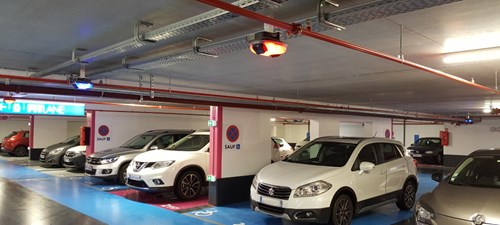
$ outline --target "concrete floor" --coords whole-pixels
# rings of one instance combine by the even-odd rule
[[[65,168],[54,168],[41,166],[40,162],[30,160],[26,157],[12,157],[5,154],[0,154],[0,202],[0,224],[134,224],[165,224],[180,225],[185,224],[194,225],[203,224],[254,225],[297,225],[299,224],[251,211],[247,202],[215,207],[202,204],[193,208],[180,210],[176,213],[170,210],[176,206],[168,204],[148,204],[139,199],[120,197],[112,192],[128,192],[127,187],[85,176],[81,171],[69,170]],[[400,211],[392,204],[355,216],[352,225],[386,225],[394,224],[401,225],[412,224],[412,211]],[[430,174],[435,171],[442,171],[443,167],[435,166],[424,166],[419,168],[420,183],[417,197],[431,190],[438,184],[430,179]],[[301,225],[309,225],[302,222]]]

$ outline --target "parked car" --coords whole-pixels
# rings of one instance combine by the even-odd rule
[[[422,225],[427,224],[432,225],[437,224],[441,225],[500,224],[500,148],[489,150],[478,150],[472,153],[454,169],[450,176],[443,179],[443,173],[436,173],[432,174],[432,179],[441,183],[432,191],[422,196],[417,203],[414,211],[416,223]]]
[[[88,146],[83,145],[79,145],[68,149],[64,155],[63,159],[63,163],[64,167],[77,169],[82,171],[85,167],[86,157],[86,147]]]
[[[314,140],[302,148],[296,151],[285,160],[266,166],[255,176],[250,189],[251,206],[253,210],[279,217],[296,222],[303,222],[326,223],[336,225],[346,225],[350,224],[354,215],[384,204],[395,202],[399,209],[408,210],[413,207],[418,184],[415,164],[400,142],[394,140],[382,138],[354,138],[322,137]]]
[[[295,145],[294,149],[297,150],[300,148],[304,146],[310,142],[308,139],[305,139],[299,142]]]
[[[45,165],[56,166],[63,167],[63,157],[65,153],[68,149],[76,146],[79,145],[80,141],[80,136],[78,135],[67,139],[67,140],[49,146],[42,150],[40,154],[40,161]]]
[[[443,147],[441,143],[441,138],[437,137],[425,137],[419,139],[413,144],[408,148],[410,155],[418,161],[439,164],[443,164]]]
[[[134,157],[141,153],[151,150],[163,149],[185,136],[195,131],[193,130],[170,130],[162,129],[160,130],[153,130],[137,135],[118,148],[114,148],[91,154],[87,159],[85,166],[85,174],[91,176],[98,178],[110,180],[115,180],[122,184],[125,184],[126,172],[127,167]]]
[[[208,173],[209,147],[209,132],[195,132],[174,143],[164,150],[149,151],[136,156],[130,165],[127,169],[127,185],[134,189],[150,192],[169,192],[173,191],[177,198],[184,200],[190,200],[195,199],[199,196],[203,186],[208,185],[205,178]]]
[[[22,131],[14,131],[5,137],[2,141],[1,147],[2,151],[6,152],[11,155],[20,156],[27,156],[29,152],[28,149],[30,136],[28,131],[20,130]]]
[[[271,158],[272,162],[276,162],[282,160],[293,153],[293,148],[284,140],[286,139],[275,137],[271,137],[272,143],[272,151]]]

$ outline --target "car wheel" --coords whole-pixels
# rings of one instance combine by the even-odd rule
[[[416,186],[414,182],[412,181],[408,181],[403,187],[402,193],[400,197],[396,203],[397,207],[402,210],[408,210],[412,208],[415,202],[416,194]]]
[[[19,156],[26,156],[28,155],[28,151],[27,147],[23,146],[17,146],[14,150],[14,152],[13,150],[14,155]]]
[[[339,195],[334,201],[332,208],[332,224],[335,225],[350,225],[352,221],[353,215],[354,214],[353,203],[351,199],[348,195],[344,194]]]
[[[202,188],[203,181],[202,180],[201,175],[197,172],[193,170],[189,170],[184,172],[180,175],[176,181],[175,186],[175,194],[179,199],[186,200],[191,200],[195,199],[200,195]]]
[[[121,184],[126,184],[126,180],[127,176],[126,172],[128,165],[129,167],[130,162],[125,162],[127,163],[122,164],[119,169],[118,172],[118,182]]]

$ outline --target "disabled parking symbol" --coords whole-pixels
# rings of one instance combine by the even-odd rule
[[[239,136],[239,129],[234,125],[232,125],[227,128],[226,135],[227,139],[231,142],[236,142],[238,140]]]

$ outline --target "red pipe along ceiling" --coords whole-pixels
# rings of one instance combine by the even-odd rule
[[[365,116],[369,116],[422,119],[433,120],[452,121],[456,122],[461,121],[461,119],[432,114],[405,112],[394,110],[389,110],[365,108],[348,106],[340,106],[325,104],[318,104],[301,102],[259,98],[258,96],[254,98],[248,97],[204,93],[173,90],[168,90],[155,88],[137,87],[121,85],[103,84],[94,84],[94,91],[85,91],[70,89],[68,80],[61,80],[42,78],[25,77],[0,74],[0,79],[18,80],[39,83],[57,84],[60,87],[51,87],[44,88],[32,86],[25,86],[12,83],[11,85],[0,84],[0,90],[15,92],[17,91],[26,92],[51,94],[78,95],[100,97],[102,92],[98,88],[113,90],[124,90],[142,92],[148,92],[153,91],[159,93],[166,93],[176,95],[206,97],[210,98],[229,99],[254,102],[254,103],[234,103],[220,102],[213,100],[200,100],[178,99],[168,97],[156,97],[150,100],[148,96],[144,96],[144,100],[163,102],[175,102],[189,104],[220,105],[230,107],[265,109],[271,110],[276,109],[292,111],[327,113],[336,113],[353,115],[357,114]],[[112,97],[123,99],[134,99],[140,93],[128,94],[111,93]],[[271,105],[264,106],[264,105],[255,104],[256,102],[289,105],[292,107],[285,106]],[[301,111],[293,107],[305,107]],[[62,89],[60,85],[66,86]]]
[[[374,50],[357,45],[338,39],[305,29],[304,29],[298,24],[294,24],[288,23],[272,18],[247,10],[219,0],[197,0],[203,3],[234,13],[268,24],[287,30],[295,34],[300,33],[305,36],[307,36],[337,45],[384,59],[398,63],[433,74],[456,81],[460,82],[467,85],[487,91],[496,94],[500,94],[500,92],[496,90],[464,79],[454,75],[409,61],[378,52]]]

